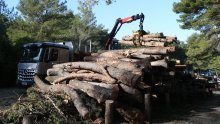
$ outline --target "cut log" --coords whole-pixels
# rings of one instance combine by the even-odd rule
[[[107,100],[105,103],[105,124],[113,124],[114,120],[113,122],[113,115],[114,105],[114,101],[112,100]]]
[[[163,38],[164,36],[162,32],[160,33],[154,33],[142,35],[145,37],[150,38]]]
[[[51,68],[47,70],[47,75],[50,76],[64,76],[69,75],[70,70],[66,71],[64,69],[60,68]],[[73,72],[72,70],[71,72]]]
[[[47,75],[50,76],[63,76],[63,69],[59,68],[52,68],[47,70]]]
[[[140,61],[140,59],[133,59],[127,58],[123,58],[119,60],[127,62],[135,63]]]
[[[152,67],[158,66],[156,67],[160,66],[166,68],[168,67],[167,61],[164,59],[162,60],[152,61],[151,64]]]
[[[144,95],[145,101],[144,99],[145,103],[145,119],[148,121],[152,120],[151,119],[151,101],[150,97],[151,97],[150,93],[148,93]]]
[[[37,75],[35,75],[34,78],[34,80],[36,84],[42,91],[47,92],[62,92],[67,94],[68,95],[69,95],[73,102],[80,115],[84,118],[88,118],[89,116],[89,112],[88,110],[84,105],[80,97],[77,92],[77,91],[70,87],[64,84],[54,85],[48,85],[42,81],[42,79]]]
[[[148,41],[150,42],[145,41],[143,42],[141,42],[141,44],[142,46],[153,47],[153,46],[158,47],[163,47],[164,46],[164,42]],[[119,41],[120,44],[134,46],[134,45],[133,41],[127,41],[121,40],[123,41]]]
[[[97,103],[102,103],[106,101],[107,99],[112,100],[113,100],[117,99],[118,95],[118,92],[119,90],[117,85],[110,85],[102,83],[87,82],[83,81],[74,80],[70,80],[68,85],[75,89],[78,89],[84,92],[89,96],[96,99],[99,102]]]
[[[86,77],[84,78],[90,77],[91,79],[95,78],[93,79],[98,79],[102,80],[103,77],[103,81],[109,81],[105,83],[115,83],[115,80],[109,76],[108,72],[106,71],[104,67],[105,67],[105,66],[98,64],[90,62],[68,62],[70,63],[59,64],[52,66],[55,68],[66,68],[64,67],[68,66],[68,68],[76,69],[87,70],[93,71],[104,75],[105,77],[105,78],[101,75],[97,74],[97,75],[98,76],[97,78],[93,76],[96,75],[96,74],[88,74],[88,76],[84,75],[86,74],[81,74],[81,75]],[[76,75],[77,74],[71,74],[72,76],[75,75],[76,77],[80,77],[80,74]],[[66,75],[66,79],[67,77],[69,78],[71,77],[67,76]],[[72,78],[74,78],[73,76]]]
[[[164,38],[153,38],[152,36],[152,38],[144,36],[143,36],[142,40],[147,42],[152,41],[166,42],[172,42],[176,41],[176,38],[170,38],[166,39],[166,37]]]
[[[166,36],[166,40],[167,39],[171,41],[173,40],[174,41],[178,40],[177,39],[177,37],[173,36]]]
[[[126,93],[127,93],[136,100],[140,103],[144,102],[143,101],[143,96],[139,90],[132,87],[126,86],[128,85],[120,84],[121,89]]]
[[[164,47],[164,44],[166,43],[162,42],[150,41],[148,42],[144,41],[143,43],[142,41],[142,46],[155,47]]]
[[[118,82],[120,82],[129,86],[134,87],[136,86],[136,83],[140,81],[140,79],[141,75],[139,74],[135,74],[130,71],[125,70],[112,67],[107,67],[107,69],[109,73],[111,76],[112,77],[118,80]]]
[[[121,55],[128,56],[131,54],[132,55],[134,53],[144,54],[159,55],[163,55],[168,53],[170,48],[171,47],[147,47],[143,48],[134,48],[130,49],[114,50],[109,51],[103,50],[98,51],[101,52],[106,52],[107,55],[107,53],[112,54],[111,52],[115,52]]]
[[[46,76],[45,79],[46,80],[51,84],[53,84],[53,81],[57,79],[63,77],[61,76]],[[65,83],[60,83],[63,84]]]
[[[84,69],[93,71],[101,74],[102,72],[103,74],[103,70],[99,67],[100,66],[93,62],[69,62],[67,63],[53,65],[53,68],[59,68],[63,69],[67,68],[74,69]]]
[[[103,52],[105,53],[101,53],[99,56],[99,57],[112,58],[119,59],[120,58],[124,58],[124,56],[118,53],[114,52]]]
[[[77,79],[82,79],[86,81],[89,81],[98,80],[98,81],[107,83],[112,84],[116,83],[116,82],[113,78],[109,78],[106,76],[99,74],[82,74],[72,73],[68,75],[57,79],[53,81],[53,84],[57,84],[66,80]]]
[[[145,58],[147,59],[144,59],[140,61],[135,62],[131,62],[119,60],[114,60],[98,61],[98,63],[104,66],[109,67],[113,67],[123,70],[130,71],[136,74],[141,74],[142,68],[143,70],[146,66],[151,65],[147,63],[149,63],[149,58]],[[110,73],[109,70],[108,72]],[[114,76],[113,78],[115,78]]]

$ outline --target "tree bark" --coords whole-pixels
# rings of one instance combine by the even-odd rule
[[[113,122],[113,116],[114,102],[113,100],[107,100],[105,103],[105,124],[113,124],[114,120]]]
[[[143,41],[141,45],[143,46],[150,47],[156,46],[154,47],[164,47],[164,42],[150,41],[144,41],[144,43]],[[131,41],[127,41],[121,40],[123,41],[119,41],[120,44],[134,46],[134,43]]]
[[[174,39],[168,38],[170,39],[166,39],[166,37],[164,38],[152,38],[154,37],[150,38],[145,36],[143,36],[143,41],[147,41],[145,42],[149,41],[153,41],[166,42],[172,42],[176,41],[175,37]]]
[[[148,121],[150,121],[151,117],[151,101],[150,96],[151,98],[150,93],[148,93],[144,95],[145,101],[144,99],[145,103],[145,119]]]
[[[171,47],[146,47],[144,48],[135,48],[129,49],[113,50],[109,51],[105,50],[100,50],[99,52],[101,53],[106,52],[107,55],[107,53],[111,54],[115,52],[121,55],[127,55],[131,54],[132,55],[134,53],[147,54],[156,55],[160,55],[167,54],[170,48]]]
[[[136,86],[136,83],[140,81],[140,79],[141,75],[139,74],[132,73],[131,71],[123,70],[125,69],[120,69],[112,67],[107,67],[107,69],[109,73],[111,76],[112,77],[118,80],[118,82],[120,82],[129,86],[134,87]]]
[[[166,68],[168,67],[168,65],[165,59],[162,60],[152,61],[151,64],[152,67],[159,66]]]
[[[113,85],[101,83],[88,82],[75,80],[70,80],[68,85],[73,88],[76,89],[78,89],[84,92],[89,96],[97,100],[99,102],[97,103],[102,103],[106,101],[107,99],[112,100],[113,100],[117,99],[118,95],[118,90],[119,92],[118,85]]]
[[[144,64],[142,65],[138,63],[126,62],[127,61],[117,60],[106,60],[104,61],[99,61],[98,63],[104,66],[109,67],[114,67],[122,70],[131,71],[135,73],[141,73],[141,70],[146,67],[143,66],[145,66]]]
[[[106,82],[104,83],[113,84],[117,82],[112,78],[110,78],[106,76],[99,74],[86,74],[88,73],[82,74],[72,73],[68,75],[67,76],[61,77],[53,81],[53,84],[57,84],[66,80],[77,79],[82,79],[86,81],[90,81],[97,80],[101,82]]]
[[[88,118],[89,116],[89,112],[88,110],[84,105],[80,97],[77,92],[78,91],[76,91],[72,88],[64,84],[54,85],[50,85],[46,84],[42,81],[38,75],[35,75],[34,80],[36,84],[39,88],[45,92],[62,92],[67,94],[68,95],[69,95],[73,102],[80,115],[84,118]]]

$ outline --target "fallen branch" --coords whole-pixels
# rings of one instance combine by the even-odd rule
[[[65,118],[64,113],[60,110],[58,106],[57,107],[53,100],[48,96],[50,95],[44,95],[45,98],[49,100],[57,111],[61,116]]]

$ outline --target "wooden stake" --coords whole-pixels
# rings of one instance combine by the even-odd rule
[[[105,105],[105,124],[111,124],[113,123],[112,119],[113,121],[113,116],[114,102],[113,100],[106,100]]]
[[[145,117],[147,121],[150,121],[151,117],[151,108],[150,101],[151,103],[150,98],[150,93],[148,93],[144,95],[145,101]]]

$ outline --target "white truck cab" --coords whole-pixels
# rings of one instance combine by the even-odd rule
[[[73,47],[72,42],[57,43],[49,42],[44,42],[40,43],[28,43],[23,45],[22,48],[23,52],[18,64],[17,71],[17,84],[20,85],[32,85],[34,82],[33,78],[35,74],[42,75],[46,75],[46,73],[47,69],[52,67],[55,64],[63,63],[72,61],[73,59]]]

